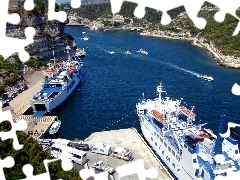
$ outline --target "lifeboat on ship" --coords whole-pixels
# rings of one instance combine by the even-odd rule
[[[200,139],[209,138],[209,134],[207,133],[201,133],[197,135],[196,134],[195,139]]]
[[[165,118],[164,114],[163,114],[156,110],[152,110],[151,112],[155,119],[161,122],[165,120]]]
[[[187,108],[183,106],[180,107],[182,112],[187,116],[190,116],[195,117],[196,115],[196,114],[192,112],[192,111]]]

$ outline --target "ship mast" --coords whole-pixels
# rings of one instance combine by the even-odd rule
[[[71,60],[70,55],[69,49],[70,50],[71,50],[70,46],[67,46],[66,48],[68,55],[68,60],[70,61]]]
[[[54,61],[54,70],[56,67],[56,60],[58,59],[55,59],[55,53],[53,48],[53,59],[49,59],[53,61]]]
[[[218,154],[222,152],[221,142],[222,136],[221,138],[220,133],[222,133],[223,129],[224,119],[225,115],[225,111],[224,106],[225,108],[225,103],[224,101],[223,106],[222,115],[220,119],[219,129],[218,131],[217,138],[215,143],[214,152],[216,154]]]
[[[161,105],[162,98],[161,100],[162,97],[161,96],[162,91],[163,92],[167,92],[162,90],[163,87],[161,82],[159,86],[157,86],[157,92],[159,93],[159,97],[158,100]]]

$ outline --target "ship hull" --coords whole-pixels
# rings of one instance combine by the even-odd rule
[[[60,91],[57,96],[55,96],[53,100],[49,102],[39,101],[31,101],[30,104],[33,109],[34,112],[40,111],[35,107],[38,106],[42,106],[41,109],[43,109],[45,114],[50,113],[55,110],[62,104],[66,101],[78,86],[80,83],[82,79],[82,73],[81,69],[80,69],[71,81],[68,82],[67,87],[63,90]]]
[[[182,167],[182,166],[176,158],[172,154],[164,144],[164,141],[162,144],[156,136],[154,136],[154,130],[156,133],[156,131],[148,121],[140,116],[139,115],[140,126],[144,137],[149,144],[154,150],[155,152],[167,166],[174,175],[175,176],[180,180],[194,180],[198,178],[194,177],[191,177]]]

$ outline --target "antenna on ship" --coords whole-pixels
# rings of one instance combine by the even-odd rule
[[[219,128],[216,141],[215,143],[214,152],[216,154],[218,154],[222,152],[221,140],[222,138],[220,135],[221,132],[222,134],[224,121],[225,113],[225,106],[226,102],[223,102],[222,117],[221,115],[220,121]]]
[[[53,48],[53,59],[49,59],[54,61],[54,68],[55,70],[56,62],[57,59],[55,59],[55,53]]]
[[[70,51],[71,49],[69,45],[66,47],[66,48],[68,55],[68,60],[70,61],[71,60],[70,55],[69,49]]]
[[[158,99],[161,104],[161,99],[162,101],[161,97],[161,93],[163,92],[167,92],[162,90],[163,87],[161,82],[159,86],[157,86],[157,91],[159,94],[159,98]]]

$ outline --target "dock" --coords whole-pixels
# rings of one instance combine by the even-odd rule
[[[83,143],[87,143],[93,145],[99,143],[110,144],[113,150],[118,147],[123,147],[128,149],[133,152],[133,160],[128,162],[117,158],[112,156],[112,154],[108,156],[93,153],[89,152],[87,154],[89,160],[88,167],[91,168],[95,162],[100,161],[104,161],[112,167],[116,168],[125,164],[133,162],[140,159],[144,159],[144,165],[145,169],[149,169],[153,167],[157,170],[158,174],[157,180],[161,179],[162,180],[167,180],[174,179],[170,174],[151,149],[142,137],[135,128],[130,128],[128,129],[112,130],[110,131],[96,132],[92,134],[87,138],[85,139]],[[133,174],[133,175],[122,177],[121,180],[129,179],[134,180],[139,180],[137,174]],[[117,172],[114,175],[114,179],[119,179]]]
[[[27,121],[28,127],[24,132],[27,134],[28,134],[34,138],[34,139],[38,139],[43,138],[46,133],[49,129],[54,121],[58,119],[57,116],[48,116],[38,117],[34,117],[31,115],[22,115],[17,118],[14,119],[15,123],[16,122],[22,119],[23,119]],[[32,130],[33,134],[30,134],[30,133]]]

